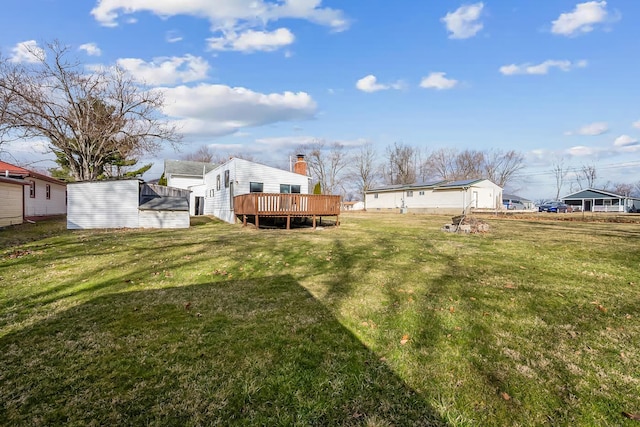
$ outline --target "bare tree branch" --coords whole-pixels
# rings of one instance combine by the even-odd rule
[[[162,119],[159,112],[163,104],[162,92],[142,89],[124,70],[117,67],[101,69],[87,72],[79,62],[68,60],[69,48],[58,42],[48,43],[45,49],[35,48],[30,51],[35,61],[25,65],[11,63],[7,60],[0,60],[0,138],[28,139],[33,138],[46,138],[54,152],[67,158],[70,172],[76,180],[93,180],[101,175],[110,158],[118,155],[122,158],[155,152],[163,142],[177,143],[180,138],[175,128]]]

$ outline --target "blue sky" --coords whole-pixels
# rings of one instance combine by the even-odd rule
[[[71,46],[82,62],[93,65],[118,63],[142,81],[166,91],[166,115],[180,124],[186,140],[181,154],[168,149],[158,155],[148,179],[161,173],[163,158],[176,158],[205,144],[220,151],[245,152],[268,163],[284,166],[293,147],[316,140],[339,141],[351,148],[371,141],[382,155],[385,147],[397,141],[428,150],[442,148],[519,150],[525,154],[527,167],[518,192],[532,200],[556,195],[551,163],[562,157],[566,166],[597,165],[600,185],[607,181],[634,183],[640,181],[640,26],[640,3],[635,0],[586,1],[490,0],[479,2],[397,0],[338,1],[304,0],[110,0],[79,2],[75,0],[4,0],[0,24],[0,52],[19,61],[23,47],[57,39]],[[5,146],[18,161],[41,160],[42,142]],[[571,191],[568,183],[561,193]]]

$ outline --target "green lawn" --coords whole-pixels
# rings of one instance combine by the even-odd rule
[[[340,228],[257,231],[200,217],[189,230],[131,230],[67,231],[60,220],[0,230],[0,425],[378,425],[635,425],[620,413],[640,413],[640,224],[592,223],[489,218],[491,233],[471,235],[443,233],[439,228],[451,218],[425,215],[357,214],[343,216]]]

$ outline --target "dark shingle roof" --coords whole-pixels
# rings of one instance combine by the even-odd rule
[[[451,188],[466,187],[478,182],[483,181],[483,179],[469,179],[465,180],[462,180],[449,182],[438,186],[440,188]]]
[[[155,210],[162,211],[160,210],[175,211],[189,211],[188,200],[182,197],[176,197],[164,196],[162,197],[156,197],[147,199],[143,199],[139,206],[139,209],[144,210]]]
[[[582,190],[575,193],[570,194],[561,198],[561,200],[569,200],[592,199],[623,199],[627,198],[629,199],[633,199],[633,197],[629,197],[613,193],[603,190],[588,188],[589,189]]]
[[[165,165],[164,169],[165,175],[171,174],[174,175],[203,176],[203,171],[207,173],[216,168],[216,165],[211,163],[189,161],[177,160],[165,160]]]
[[[425,183],[404,184],[388,185],[382,186],[370,189],[367,192],[389,191],[403,189],[434,188],[445,181],[435,181],[437,182]]]

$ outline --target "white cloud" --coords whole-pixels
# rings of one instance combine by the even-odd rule
[[[633,127],[637,129],[640,129],[640,120],[637,121],[633,123],[632,124]]]
[[[574,62],[567,60],[548,60],[538,64],[527,63],[518,65],[514,64],[507,65],[500,67],[499,71],[504,75],[528,74],[531,75],[543,75],[548,74],[549,70],[553,68],[557,68],[566,72],[576,68],[585,68],[588,64],[586,60],[581,60]]]
[[[584,33],[593,31],[594,25],[603,23],[607,21],[609,17],[609,13],[606,9],[607,1],[588,1],[590,2],[580,3],[576,5],[575,9],[571,12],[561,14],[558,19],[552,22],[552,33],[568,36],[572,36],[580,33]]]
[[[619,148],[633,146],[638,145],[639,140],[628,135],[621,135],[615,139],[613,144],[614,146]]]
[[[597,155],[600,151],[596,148],[589,147],[583,146],[574,146],[567,150],[567,153],[572,156],[581,157]]]
[[[289,92],[265,94],[256,92],[240,87],[231,87],[223,85],[200,84],[194,87],[180,86],[172,88],[160,88],[165,94],[165,105],[162,111],[168,116],[174,118],[183,133],[213,136],[227,135],[248,127],[255,127],[285,121],[305,120],[313,118],[317,109],[316,103],[309,94],[302,92]]]
[[[382,84],[377,82],[377,78],[373,75],[368,75],[356,81],[356,88],[362,91],[370,93],[383,90],[394,89],[399,90],[404,88],[404,84],[401,80],[394,83],[388,84]]]
[[[483,24],[479,20],[484,6],[485,5],[481,2],[470,5],[463,5],[454,12],[450,12],[440,20],[444,22],[447,29],[450,33],[449,38],[454,39],[464,39],[474,37],[483,28]]]
[[[295,136],[276,137],[260,138],[256,139],[255,142],[260,145],[267,146],[272,149],[276,148],[280,151],[288,151],[285,149],[293,149],[300,146],[311,145],[321,140],[317,137],[309,136],[297,135]]]
[[[576,135],[596,136],[605,133],[609,130],[609,125],[605,122],[595,122],[590,124],[589,124],[582,127],[576,131],[568,131],[563,134],[567,135]]]
[[[9,58],[9,61],[15,63],[35,63],[40,61],[45,58],[46,55],[43,49],[38,46],[36,40],[30,40],[21,42],[12,48],[12,54]]]
[[[219,0],[215,1],[199,0],[100,0],[91,12],[95,19],[104,26],[113,27],[118,26],[118,19],[121,15],[148,12],[164,18],[177,15],[185,15],[208,19],[211,25],[212,32],[245,30],[252,28],[263,28],[266,24],[283,19],[299,19],[308,21],[328,27],[335,31],[343,31],[349,26],[349,22],[341,10],[321,6],[321,0],[288,0],[275,2],[264,0]]]
[[[421,80],[420,87],[430,89],[445,90],[454,88],[458,83],[458,81],[453,79],[448,79],[445,77],[446,73],[442,72],[432,72],[426,77]]]
[[[228,32],[224,32],[222,37],[214,37],[207,39],[210,49],[215,50],[227,51],[229,50],[246,52],[261,51],[273,51],[293,43],[296,37],[286,28],[280,28],[271,32],[249,30],[239,34],[233,31]]]
[[[186,55],[182,57],[168,57],[154,58],[152,62],[147,62],[141,59],[135,58],[122,58],[117,60],[117,64],[129,72],[135,79],[151,85],[169,85],[186,82],[191,82],[206,79],[209,68],[208,62],[202,58],[191,55]]]
[[[183,36],[177,31],[175,30],[171,30],[167,32],[165,36],[165,40],[169,43],[175,43],[183,40]]]
[[[101,56],[102,53],[100,48],[98,47],[96,43],[87,43],[79,46],[79,50],[86,52],[87,55],[92,56]]]

